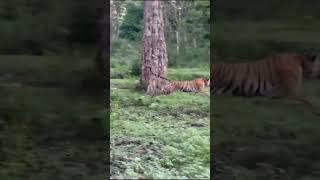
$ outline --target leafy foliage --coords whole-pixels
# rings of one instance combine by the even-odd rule
[[[240,20],[245,20],[258,21],[265,20],[294,19],[300,19],[308,16],[311,17],[320,17],[320,14],[316,7],[320,6],[319,5],[319,1],[315,0],[311,0],[307,3],[303,3],[299,0],[267,1],[243,0],[245,1],[228,0],[224,1],[216,1],[215,4],[216,8],[215,9],[215,17],[218,21],[224,19],[229,21]]]
[[[33,54],[40,55],[48,53],[48,52],[59,53],[65,52],[71,48],[70,44],[81,43],[84,45],[89,45],[95,42],[95,22],[96,4],[83,1],[61,0],[51,0],[47,1],[35,0],[17,0],[9,1],[5,0],[0,2],[0,53],[13,54]]]
[[[196,1],[192,2],[186,1],[179,1],[179,7],[171,5],[171,1],[162,1],[163,9],[163,15],[165,26],[165,34],[168,56],[169,62],[169,66],[176,67],[190,67],[209,66],[209,13],[209,1]],[[112,39],[112,56],[114,56],[126,58],[134,64],[136,74],[138,74],[138,69],[139,63],[136,59],[140,60],[140,55],[143,27],[143,3],[139,2],[130,2],[121,4],[126,7],[126,13],[119,29],[119,38]],[[177,8],[182,8],[181,18],[177,17]],[[177,39],[177,31],[179,34],[179,43]],[[179,46],[179,51],[178,53],[177,46]],[[127,58],[134,56],[134,58]]]
[[[119,37],[125,39],[133,40],[138,41],[136,40],[141,40],[143,29],[143,8],[142,3],[137,5],[136,3],[128,3],[127,8],[127,12],[124,18],[123,22],[120,27],[120,30]]]

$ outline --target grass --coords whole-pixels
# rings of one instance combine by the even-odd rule
[[[1,56],[0,69],[0,117],[1,131],[0,136],[1,146],[0,179],[70,179],[70,177],[77,177],[77,179],[94,179],[105,178],[105,170],[106,162],[101,161],[101,159],[106,159],[105,154],[100,152],[105,148],[105,144],[103,140],[96,140],[105,133],[102,127],[101,122],[105,120],[106,110],[98,97],[82,93],[77,88],[78,81],[81,77],[80,75],[84,68],[90,65],[90,58],[79,59],[75,57],[51,56],[15,56]]]
[[[213,122],[212,126],[214,133],[217,155],[219,169],[217,173],[223,179],[229,176],[236,176],[237,178],[254,179],[258,177],[269,178],[276,176],[283,178],[298,179],[308,175],[318,177],[320,157],[317,152],[320,150],[319,141],[319,129],[320,125],[319,116],[312,114],[311,110],[306,108],[303,104],[294,101],[281,99],[277,100],[270,100],[262,98],[221,97],[216,97],[214,103],[212,120],[213,118]],[[308,98],[315,106],[320,107],[320,95],[319,97],[320,82],[307,82],[305,86]]]
[[[312,114],[311,110],[306,107],[302,104],[291,100],[283,99],[272,100],[263,98],[247,98],[221,96],[217,97],[213,97],[212,116],[211,118],[212,122],[211,128],[213,129],[216,148],[217,169],[216,173],[217,179],[255,180],[256,179],[288,179],[292,180],[301,179],[319,179],[320,175],[319,137],[320,127],[319,116]],[[216,47],[220,54],[218,61],[227,60],[234,57],[234,61],[248,61],[263,57],[275,52],[284,51],[301,51],[311,49],[316,50],[320,43],[318,38],[320,26],[319,21],[313,20],[307,20],[302,22],[298,21],[274,21],[252,22],[241,21],[229,22],[217,22],[215,27],[216,35]],[[310,101],[320,110],[320,80],[306,80],[303,89],[302,95]]]
[[[209,130],[210,126],[209,117],[209,98],[198,94],[182,93],[177,92],[167,96],[149,97],[134,88],[138,83],[137,77],[129,79],[111,79],[111,151],[111,174],[113,178],[136,178],[143,175],[146,178],[163,179],[194,178],[192,179],[209,178],[209,168],[210,160],[209,156],[210,146],[210,135]],[[178,74],[181,76],[187,72],[199,73],[198,76],[204,75],[208,77],[208,72],[198,69],[169,69],[169,77],[179,79]]]

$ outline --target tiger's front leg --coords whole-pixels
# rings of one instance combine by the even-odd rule
[[[312,103],[305,98],[301,96],[295,95],[291,95],[293,96],[289,96],[288,98],[294,100],[298,102],[302,102],[308,110],[311,110],[313,114],[318,115],[316,116],[320,116],[320,112],[317,110],[320,108],[318,108]]]
[[[209,95],[204,92],[200,91],[195,93],[201,93],[199,94],[203,95],[207,97],[211,97]]]

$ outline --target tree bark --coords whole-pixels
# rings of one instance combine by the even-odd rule
[[[160,0],[156,0],[152,1],[145,1],[144,8],[144,28],[143,41],[142,58],[141,77],[140,81],[143,89],[146,93],[150,95],[154,95],[157,90],[157,84],[155,80],[160,77],[166,77],[167,66],[168,62],[167,55],[165,39],[164,34],[164,26],[162,14],[160,6]]]
[[[179,59],[180,51],[180,44],[181,40],[180,39],[181,23],[181,10],[179,5],[176,5],[176,7],[174,7],[175,11],[175,17],[177,26],[176,29],[176,52]]]

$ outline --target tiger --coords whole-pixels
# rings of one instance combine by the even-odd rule
[[[308,102],[302,98],[299,97],[299,92],[301,89],[302,83],[304,78],[314,78],[320,75],[320,65],[318,55],[313,55],[298,53],[280,53],[254,62],[248,63],[220,64],[211,64],[211,72],[210,79],[212,79],[211,92],[213,95],[220,94],[227,94],[235,96],[243,96],[247,97],[258,96],[263,96],[271,98],[292,97],[308,104]]]
[[[227,94],[243,96],[256,96],[279,97],[297,93],[302,84],[303,77],[316,77],[319,73],[320,65],[314,66],[317,58],[317,55],[309,55],[294,53],[282,53],[250,63],[220,64],[213,64],[211,67],[211,79],[213,79],[211,90],[212,94]]]
[[[168,94],[172,93],[176,91],[186,92],[190,92],[199,93],[203,95],[208,96],[208,95],[201,90],[205,89],[203,88],[210,87],[210,79],[202,78],[198,78],[188,81],[173,81],[163,77],[160,77],[167,80],[168,82],[164,87],[163,85],[162,90],[164,94]]]

